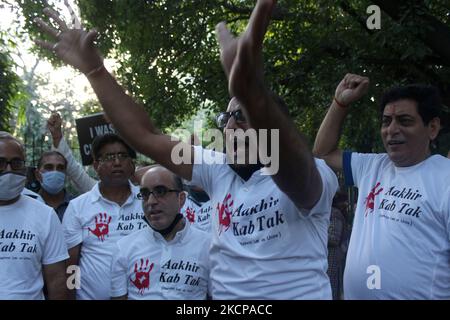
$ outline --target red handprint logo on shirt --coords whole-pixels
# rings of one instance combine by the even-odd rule
[[[191,223],[194,223],[195,221],[195,210],[193,208],[189,207],[186,210],[186,216],[187,220]]]
[[[232,199],[230,202],[231,196],[231,194],[228,194],[224,199],[223,203],[222,204],[218,203],[217,206],[219,222],[219,236],[222,232],[222,231],[226,232],[229,228],[231,223],[231,219],[233,202]]]
[[[143,295],[145,290],[149,288],[150,286],[150,273],[153,268],[154,264],[154,263],[149,264],[149,259],[146,259],[144,265],[144,259],[140,258],[140,266],[138,269],[138,262],[135,263],[134,269],[134,273],[135,279],[133,280],[130,278],[131,283],[139,290],[139,294]]]
[[[97,236],[97,238],[103,242],[105,240],[105,236],[108,235],[109,231],[109,225],[112,219],[110,215],[109,217],[106,213],[99,213],[95,218],[95,229],[93,230],[90,228],[88,228],[89,231],[96,236]]]
[[[380,182],[378,182],[368,195],[365,200],[365,217],[367,216],[369,209],[371,213],[372,211],[373,213],[374,207],[375,197],[384,190],[381,187],[379,190],[375,190],[380,186]]]

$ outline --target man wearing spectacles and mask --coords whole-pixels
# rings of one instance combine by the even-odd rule
[[[21,195],[26,182],[25,151],[22,143],[6,132],[0,132],[0,271],[0,300],[19,299],[27,299],[40,300],[44,299],[43,291],[44,281],[48,291],[48,299],[68,299],[66,284],[65,261],[68,257],[61,225],[53,209],[30,197]]]
[[[314,159],[306,140],[297,129],[294,122],[280,109],[279,102],[265,85],[262,51],[263,40],[275,5],[275,0],[258,0],[245,33],[236,39],[222,23],[216,28],[221,54],[221,62],[227,78],[230,94],[237,98],[229,104],[228,112],[234,112],[227,122],[227,129],[279,130],[279,142],[272,146],[280,148],[272,153],[279,159],[279,169],[270,176],[261,166],[248,162],[238,166],[224,161],[220,164],[212,164],[207,160],[217,158],[224,159],[225,155],[177,141],[161,133],[149,118],[145,110],[130,98],[103,65],[103,60],[94,43],[97,33],[92,31],[69,29],[54,11],[48,9],[44,11],[60,28],[61,32],[39,19],[35,20],[41,29],[53,38],[53,42],[37,41],[44,48],[53,51],[58,58],[78,69],[86,75],[106,113],[116,129],[138,151],[161,164],[182,178],[204,189],[211,198],[215,212],[212,219],[211,272],[212,299],[331,299],[331,288],[327,272],[327,238],[332,199],[337,187],[337,178],[324,161]],[[182,150],[185,161],[177,161],[181,157],[173,157],[177,150]],[[243,110],[247,122],[243,123],[237,109]]]
[[[70,256],[70,265],[79,265],[81,278],[80,287],[77,291],[77,299],[110,299],[110,285],[111,273],[110,269],[113,249],[118,240],[131,233],[147,227],[144,221],[141,203],[138,198],[139,188],[133,185],[129,180],[135,169],[133,161],[137,154],[116,134],[105,134],[94,139],[92,146],[93,165],[99,179],[98,183],[88,192],[78,197],[70,202],[63,219],[64,232]]]
[[[111,292],[113,299],[146,299],[196,300],[206,299],[209,277],[209,266],[208,262],[210,237],[207,233],[191,227],[180,212],[185,200],[186,196],[182,189],[181,179],[162,166],[156,165],[149,169],[142,178],[139,198],[141,198],[146,221],[150,228],[138,231],[118,241],[116,250],[113,255]]]

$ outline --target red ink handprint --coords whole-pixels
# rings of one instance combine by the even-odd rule
[[[90,228],[87,229],[96,236],[97,236],[99,240],[104,241],[106,235],[108,235],[109,231],[109,222],[110,224],[112,218],[105,213],[99,213],[95,218],[95,229],[93,230]]]
[[[187,220],[191,223],[194,223],[195,221],[195,210],[192,208],[188,207],[186,210],[186,216]]]
[[[365,200],[365,215],[366,217],[370,208],[370,212],[373,212],[374,208],[375,197],[381,192],[383,191],[383,188],[378,189],[380,190],[375,190],[379,187],[380,183],[381,182],[378,182],[368,195]]]
[[[131,283],[138,289],[139,289],[139,294],[143,295],[145,290],[149,288],[150,284],[150,275],[149,275],[152,269],[153,269],[154,263],[149,264],[149,259],[146,259],[144,265],[144,259],[140,258],[140,266],[138,269],[138,262],[135,263],[134,271],[135,279],[133,280],[130,278]]]
[[[217,206],[219,222],[219,236],[222,232],[222,231],[226,232],[229,228],[231,223],[231,219],[233,202],[232,200],[229,204],[228,202],[231,198],[231,194],[228,194],[225,198],[222,204],[218,203]]]

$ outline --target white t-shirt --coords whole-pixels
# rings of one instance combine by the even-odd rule
[[[386,154],[367,154],[351,153],[351,162],[344,159],[345,174],[351,173],[355,184],[359,190],[359,194],[344,276],[344,294],[346,299],[450,299],[450,160],[438,155],[432,156],[419,164],[409,167],[396,167]]]
[[[45,203],[45,202],[42,197],[38,194],[26,188],[25,187],[21,193],[23,195],[29,196],[30,197],[43,203]]]
[[[80,262],[81,283],[80,288],[77,292],[77,299],[110,299],[110,278],[111,255],[118,240],[131,233],[148,227],[143,218],[142,202],[136,198],[140,190],[130,183],[132,193],[125,203],[120,207],[117,203],[105,199],[100,192],[97,183],[91,191],[72,200],[66,210],[63,220],[64,231],[67,247],[71,249],[81,243]]]
[[[209,256],[210,234],[191,227],[187,222],[184,229],[176,233],[175,237],[170,242],[166,241],[160,233],[154,231],[150,228],[134,233],[118,241],[112,264],[112,286],[111,296],[116,297],[128,294],[128,299],[153,300],[199,300],[206,299],[209,277]]]
[[[323,182],[323,191],[320,199],[314,208],[308,211],[300,211],[288,197],[279,189],[270,176],[261,175],[261,170],[254,173],[248,181],[243,181],[228,165],[212,164],[194,164],[192,184],[200,186],[210,195],[214,211],[212,218],[212,242],[210,255],[211,263],[211,292],[214,299],[331,299],[331,289],[327,273],[327,237],[332,199],[338,185],[336,176],[322,160],[315,160]],[[202,155],[211,159],[221,154],[195,146],[195,163],[201,163]]]
[[[199,203],[193,200],[188,196],[187,197],[184,205],[180,211],[186,219],[192,226],[197,228],[201,230],[209,232],[211,228],[211,216],[213,212],[213,208],[210,200],[199,205]]]
[[[42,269],[43,265],[50,265],[65,260],[69,257],[65,243],[61,224],[58,217],[52,208],[30,197],[22,195],[17,202],[10,205],[0,206],[0,300],[25,299],[44,299],[42,288],[44,284]]]

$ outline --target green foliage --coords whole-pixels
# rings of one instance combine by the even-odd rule
[[[416,82],[432,83],[441,89],[447,105],[450,105],[450,57],[443,54],[442,48],[450,47],[450,39],[444,32],[450,28],[449,4],[447,0],[420,1],[410,0],[383,1],[355,0],[279,0],[265,43],[266,80],[274,91],[284,98],[297,125],[312,141],[340,80],[348,72],[366,75],[371,78],[371,87],[368,95],[355,105],[344,129],[341,147],[367,151],[381,151],[377,103],[379,97],[385,89],[394,85]],[[116,75],[131,94],[143,103],[147,111],[160,127],[177,127],[206,104],[212,113],[225,108],[228,100],[227,84],[220,65],[218,48],[214,34],[215,25],[221,21],[228,21],[232,31],[241,32],[245,26],[255,0],[198,0],[194,1],[176,0],[78,0],[82,18],[87,28],[96,27],[102,35],[99,44],[103,52],[119,61],[120,67]],[[381,30],[368,30],[366,8],[374,2],[384,9],[394,5],[397,14],[383,12],[381,18]],[[43,1],[21,0],[20,4],[29,22]],[[430,32],[442,33],[440,48],[430,43]],[[33,36],[39,33],[31,23],[26,26]]]
[[[5,131],[10,131],[11,127],[10,121],[14,106],[24,98],[24,95],[21,90],[22,84],[20,79],[13,70],[14,63],[11,57],[7,46],[2,38],[0,38],[0,130]],[[2,36],[1,32],[0,36]]]

